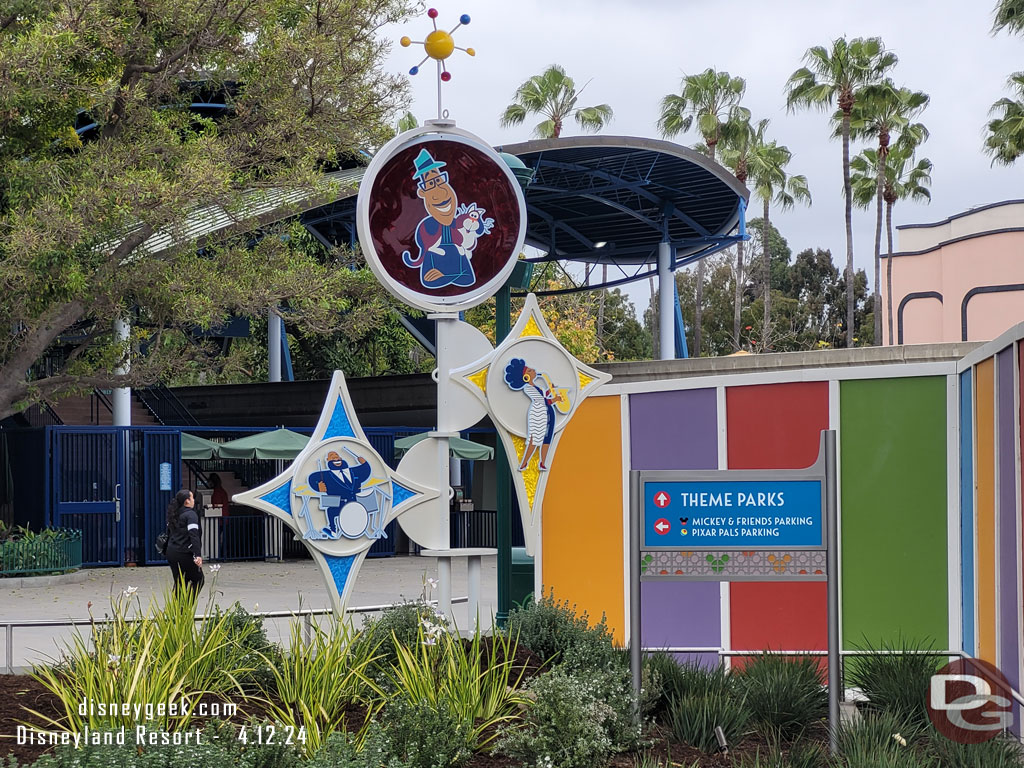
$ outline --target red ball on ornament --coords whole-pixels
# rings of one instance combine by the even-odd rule
[[[432,8],[428,10],[428,16],[433,19],[437,17],[438,16],[438,12],[436,9]]]
[[[446,71],[445,71],[441,73],[441,80],[445,82],[446,82],[450,81],[451,77],[450,73]]]

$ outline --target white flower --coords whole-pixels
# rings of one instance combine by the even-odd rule
[[[128,597],[137,592],[138,588],[133,586],[128,586],[123,592],[124,597]]]
[[[117,665],[121,657],[118,655],[112,654],[108,654],[108,664],[113,665]]]
[[[892,737],[897,743],[904,747],[908,746],[907,745],[907,740],[899,733],[895,733]]]
[[[210,565],[209,568],[210,572],[214,573],[218,572],[221,568],[221,564],[213,564],[215,565]]]
[[[259,611],[259,604],[257,601],[254,606],[254,611]]]
[[[430,587],[432,589],[436,588],[438,583],[438,580],[433,578],[428,578],[427,583]]]
[[[436,639],[432,636],[428,636],[422,643],[427,646],[432,646],[436,644]]]

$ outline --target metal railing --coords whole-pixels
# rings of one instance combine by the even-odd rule
[[[196,426],[200,423],[173,392],[163,384],[157,384],[146,388],[138,388],[133,391],[149,411],[157,420],[161,424],[165,425],[169,424],[179,426]]]
[[[0,542],[0,587],[3,583],[1,577],[15,577],[54,573],[79,569],[82,565],[82,531],[75,529],[51,529],[53,533],[45,532],[28,538],[12,539]]]
[[[20,628],[34,628],[57,627],[66,628],[84,625],[102,625],[114,623],[116,619],[89,619],[5,621],[0,623],[5,628],[5,673],[11,675],[15,674],[13,650],[14,630]],[[249,616],[256,616],[262,619],[276,619],[280,618],[297,619],[301,618],[303,622],[303,639],[307,644],[312,641],[313,621],[314,616],[333,616],[333,610],[329,608],[319,609],[300,609],[292,611],[273,611],[251,612]],[[346,615],[382,612],[387,609],[401,606],[404,602],[346,608]],[[468,596],[452,597],[451,604],[468,603]],[[195,616],[196,623],[214,617],[208,614]],[[130,619],[128,621],[140,621],[148,618],[143,616]],[[439,601],[431,600],[427,604],[436,606]]]

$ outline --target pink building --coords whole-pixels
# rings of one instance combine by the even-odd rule
[[[897,252],[892,255],[893,339],[888,334],[886,277],[887,257],[883,254],[880,265],[883,321],[883,344],[906,344],[992,340],[1024,318],[1024,200],[1010,200],[976,208],[935,223],[897,226]]]

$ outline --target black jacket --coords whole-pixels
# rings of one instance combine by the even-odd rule
[[[187,507],[182,507],[179,513],[177,525],[171,525],[168,546],[168,550],[180,553],[190,553],[194,556],[201,556],[201,531],[198,516],[194,510]]]

